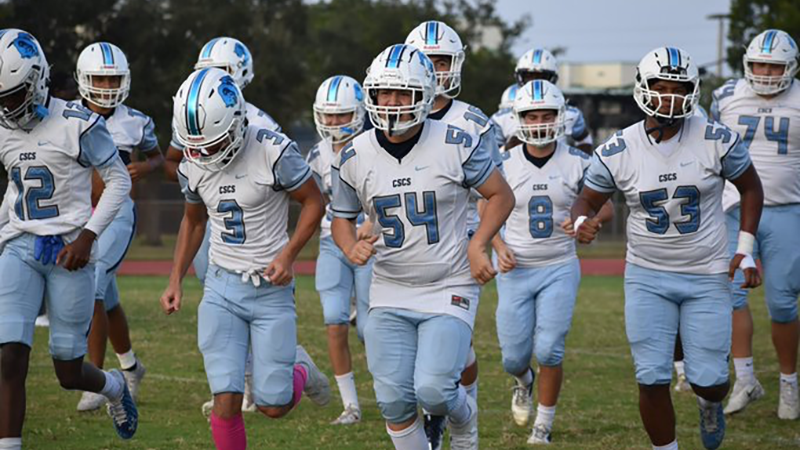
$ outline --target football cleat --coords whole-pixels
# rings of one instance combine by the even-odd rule
[[[115,401],[109,400],[107,406],[108,415],[112,418],[115,429],[120,438],[127,440],[132,438],[136,433],[138,426],[138,411],[124,378],[123,374],[118,370],[114,370],[109,373],[116,378],[123,385],[123,393],[120,399]]]
[[[725,419],[721,402],[709,402],[697,396],[698,405],[700,416],[700,426],[701,440],[705,448],[709,450],[714,450],[720,447],[725,435],[726,426]]]
[[[77,411],[82,412],[87,412],[97,410],[107,403],[107,398],[104,396],[96,393],[84,391],[82,395],[80,400],[77,406]]]
[[[685,373],[677,375],[676,383],[674,387],[674,392],[692,392],[693,390],[686,377]]]
[[[146,368],[137,357],[133,370],[122,370],[122,372],[129,390],[134,400],[138,401],[139,386],[146,373]]]
[[[514,420],[517,425],[523,427],[528,425],[531,416],[533,412],[533,400],[532,395],[533,383],[526,387],[515,383],[515,385],[512,389],[512,396],[511,409]]]
[[[331,422],[331,425],[351,425],[359,423],[361,419],[361,413],[360,409],[352,405],[348,405],[340,415],[339,417]]]
[[[754,379],[751,383],[737,381],[734,385],[733,390],[727,405],[724,410],[724,414],[734,414],[742,411],[751,403],[761,398],[765,395],[765,392],[758,380]]]
[[[545,444],[550,444],[551,440],[551,434],[549,429],[543,424],[536,424],[533,428],[530,436],[527,441],[528,444],[539,445]]]
[[[798,386],[799,385],[785,382],[780,382],[780,394],[778,412],[778,418],[786,420],[795,420],[800,418],[800,400],[798,394]]]
[[[423,416],[424,422],[424,429],[429,445],[429,450],[441,450],[443,444],[444,436],[447,426],[447,420],[446,416],[442,416],[426,414]]]

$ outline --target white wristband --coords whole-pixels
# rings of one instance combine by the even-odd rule
[[[750,255],[748,254],[744,254],[744,257],[740,263],[739,267],[742,271],[743,270],[751,268],[755,268],[756,266],[754,258]]]
[[[581,216],[580,216],[575,220],[574,227],[574,231],[577,232],[579,228],[588,218],[587,216],[583,215]]]
[[[738,237],[738,242],[737,249],[735,254],[752,255],[754,247],[755,240],[755,236],[748,232],[744,231],[740,231]]]

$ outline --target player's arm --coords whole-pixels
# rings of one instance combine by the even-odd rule
[[[376,252],[373,244],[379,239],[377,235],[369,235],[359,239],[356,226],[356,220],[362,210],[361,204],[348,173],[342,172],[334,166],[331,173],[331,180],[333,196],[331,208],[334,216],[331,226],[331,232],[335,243],[342,251],[351,263],[358,265],[365,265]]]
[[[164,160],[155,132],[153,120],[149,118],[142,131],[142,139],[136,147],[140,151],[146,155],[145,161],[139,162],[133,162],[128,165],[129,173],[133,182],[137,181],[144,178],[157,169],[163,164]]]
[[[94,241],[107,227],[118,213],[126,197],[130,195],[131,181],[123,163],[119,157],[117,148],[101,117],[81,135],[79,142],[80,150],[79,163],[86,167],[94,167],[105,185],[94,212],[86,225],[77,238],[60,251],[56,259],[56,263],[71,271],[80,269],[88,263]]]
[[[301,212],[294,233],[287,244],[265,270],[264,275],[273,285],[285,285],[292,281],[293,275],[293,264],[300,251],[317,230],[324,213],[324,200],[316,181],[312,177],[312,171],[306,162],[302,157],[296,144],[292,142],[285,148],[275,164],[275,172],[279,188],[288,191],[290,198],[301,204]]]
[[[752,256],[755,239],[762,212],[764,197],[761,181],[745,147],[741,142],[737,141],[731,150],[722,159],[722,176],[729,180],[737,189],[741,197],[740,202],[740,229],[737,249],[731,261],[729,268],[729,276],[732,280],[737,268],[742,269],[745,276],[745,281],[740,287],[747,288],[753,288],[761,285],[761,278]]]
[[[579,149],[590,155],[592,154],[594,141],[592,136],[587,126],[582,112],[578,111],[578,116],[572,130],[572,138],[574,146]]]
[[[579,243],[590,244],[595,238],[601,227],[602,223],[613,218],[613,206],[609,200],[616,188],[612,175],[599,156],[595,154],[584,178],[584,186],[572,206],[570,216],[574,226],[575,236]]]
[[[178,170],[177,173],[185,198],[184,214],[180,226],[176,244],[171,272],[168,286],[162,295],[160,301],[161,307],[167,315],[177,312],[180,308],[182,299],[182,281],[202,243],[208,218],[206,206],[199,195],[190,188],[187,178]]]
[[[176,182],[178,181],[177,169],[183,158],[183,150],[175,146],[175,142],[171,142],[167,149],[164,161],[164,171],[167,179]]]

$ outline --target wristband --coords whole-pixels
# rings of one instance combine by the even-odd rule
[[[755,236],[748,232],[744,231],[740,231],[738,237],[738,243],[737,248],[735,253],[749,256],[752,255],[755,241]]]
[[[742,270],[748,269],[757,267],[756,266],[755,261],[752,256],[748,254],[744,254],[744,258],[742,260],[739,265],[739,268]]]
[[[575,220],[574,227],[574,231],[577,232],[579,228],[588,218],[587,216],[583,215],[581,216],[580,216]]]

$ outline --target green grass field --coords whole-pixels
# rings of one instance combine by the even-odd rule
[[[119,282],[132,330],[135,348],[149,370],[141,391],[139,432],[131,442],[119,441],[105,412],[79,413],[74,410],[80,394],[60,390],[47,353],[47,330],[37,329],[28,386],[28,413],[24,436],[26,448],[63,450],[128,449],[156,450],[213,448],[209,427],[199,408],[209,397],[201,358],[196,345],[196,311],[201,292],[195,279],[186,280],[188,302],[180,313],[168,318],[159,311],[158,299],[167,279],[154,277],[122,277]],[[624,332],[621,278],[586,277],[582,284],[572,331],[568,339],[564,386],[553,433],[554,449],[651,449],[639,420],[636,388],[629,351]],[[256,414],[246,414],[249,448],[314,449],[387,449],[392,447],[376,406],[362,346],[351,332],[356,379],[365,420],[360,425],[344,428],[327,425],[341,412],[336,390],[332,404],[319,409],[306,400],[285,419],[271,420]],[[776,418],[777,396],[777,367],[770,341],[763,296],[759,290],[751,302],[756,322],[755,354],[758,374],[768,395],[741,415],[729,420],[728,432],[723,449],[787,449],[800,447],[800,423],[781,421]],[[503,372],[495,331],[494,312],[497,296],[493,284],[485,291],[476,328],[475,343],[481,369],[479,394],[481,446],[486,449],[526,448],[527,430],[514,426],[509,410],[511,378]],[[327,355],[321,309],[312,278],[303,276],[298,282],[299,339],[333,382]],[[681,449],[701,448],[698,434],[698,416],[694,398],[686,393],[674,396],[678,418],[678,432]],[[116,366],[116,358],[109,352],[109,366]]]

